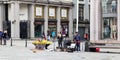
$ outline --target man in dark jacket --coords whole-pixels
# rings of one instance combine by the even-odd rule
[[[75,50],[80,51],[80,41],[81,39],[79,35],[78,36],[78,32],[76,32],[76,34],[74,38],[75,44],[76,42]]]
[[[7,31],[4,31],[3,36],[4,45],[6,45],[7,35]]]

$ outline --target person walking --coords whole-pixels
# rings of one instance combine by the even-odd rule
[[[80,51],[80,42],[81,38],[80,37],[78,34],[78,32],[76,32],[74,39],[75,45],[76,43],[75,47],[75,51]]]

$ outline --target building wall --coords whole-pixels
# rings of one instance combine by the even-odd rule
[[[73,16],[74,20],[73,25],[74,29],[73,27],[74,34],[75,32],[79,32],[79,36],[80,35],[83,40],[84,38],[84,34],[87,33],[89,34],[89,30],[90,32],[89,28],[90,14],[90,8],[89,10],[90,6],[89,0],[85,0],[81,1],[77,0],[73,0],[74,5],[73,10],[73,14],[74,12]],[[84,30],[85,30],[85,31],[84,32]]]
[[[119,14],[119,9],[120,1],[118,0],[116,0],[117,4],[117,8],[116,11],[112,11],[111,1],[113,0],[110,0],[106,0],[107,2],[108,4],[108,1],[109,1],[109,4],[106,5],[106,1],[105,3],[104,0],[91,0],[91,4],[90,2],[91,6],[91,10],[90,21],[90,40],[93,41],[102,41],[100,40],[104,41],[108,40],[107,41],[109,40],[110,41],[119,41],[120,37],[119,39],[120,32],[119,34],[120,29],[119,24],[120,24],[119,19],[120,17],[119,16],[120,12]],[[108,27],[105,25],[108,24],[110,28],[110,30],[111,30],[109,35],[108,36],[104,36],[106,33],[105,34],[106,30],[105,31],[106,28],[104,27]],[[117,29],[116,31],[112,31],[116,29]],[[108,23],[105,22],[106,20],[107,22]]]
[[[35,19],[35,18],[34,13],[35,13],[34,10],[35,12],[34,7],[35,5],[31,3],[28,3],[24,2],[24,3],[20,1],[11,1],[13,2],[9,2],[8,13],[9,14],[8,17],[10,18],[8,18],[11,22],[11,37],[15,39],[20,39],[20,24],[21,20],[25,20],[30,21],[29,33],[28,33],[30,36],[30,38],[34,38],[34,31],[35,33],[34,29],[35,23],[34,25]],[[68,32],[69,34],[68,38],[71,39],[72,39],[73,35],[71,34],[73,33],[72,29],[73,27],[72,26],[74,25],[71,24],[73,20],[72,11],[72,7],[74,6],[70,5],[64,5],[61,7],[60,8],[61,5],[53,5],[55,4],[51,5],[57,8],[55,9],[59,9],[58,10],[54,10],[56,11],[55,15],[56,13],[56,19],[60,21],[55,23],[57,23],[57,27],[60,27],[58,28],[57,28],[57,32],[55,33],[60,32],[61,28],[60,24],[58,23],[61,23],[61,14],[60,16],[61,12],[61,8],[67,8],[68,9],[67,13],[68,17],[67,19],[69,28],[71,31]],[[47,32],[48,28],[46,28],[48,25],[48,19],[50,19],[46,17],[48,17],[48,13],[45,12],[50,10],[46,9],[49,8],[49,4],[40,4],[36,3],[39,5],[45,6],[44,7],[44,12],[45,10],[44,15],[44,19],[43,17],[44,21],[43,24],[44,22],[44,31],[46,34],[47,36]],[[57,11],[59,10],[59,12]],[[39,19],[41,19],[40,17]],[[46,22],[47,20],[47,24]]]
[[[28,5],[26,4],[20,4],[20,13],[19,14],[20,20],[28,20]]]

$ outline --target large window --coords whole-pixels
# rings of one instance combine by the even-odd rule
[[[84,5],[83,4],[79,4],[79,20],[82,21],[84,20]]]
[[[109,38],[113,39],[117,39],[117,20],[115,19],[118,19],[114,17],[110,17],[108,18],[103,18],[103,35],[104,39]]]
[[[102,0],[102,13],[113,13],[117,12],[117,0]]]
[[[117,27],[117,18],[116,13],[117,15],[116,11],[117,13],[117,0],[102,0],[101,2],[103,3],[101,4],[102,6],[101,5],[102,11],[102,15],[103,13],[102,20],[102,35],[103,39],[112,39],[116,40],[117,38],[117,32],[118,34]],[[106,15],[105,16],[105,14],[106,14]]]
[[[78,0],[81,1],[85,1],[83,0]]]

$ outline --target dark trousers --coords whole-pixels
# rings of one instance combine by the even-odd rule
[[[4,44],[5,46],[6,44],[6,38],[3,38]]]
[[[76,43],[75,50],[76,51],[80,51],[80,43]]]
[[[62,41],[58,41],[58,48],[62,48]]]
[[[46,44],[45,47],[45,49],[48,49],[48,46],[51,44]]]
[[[2,38],[0,38],[0,45],[2,45]]]

